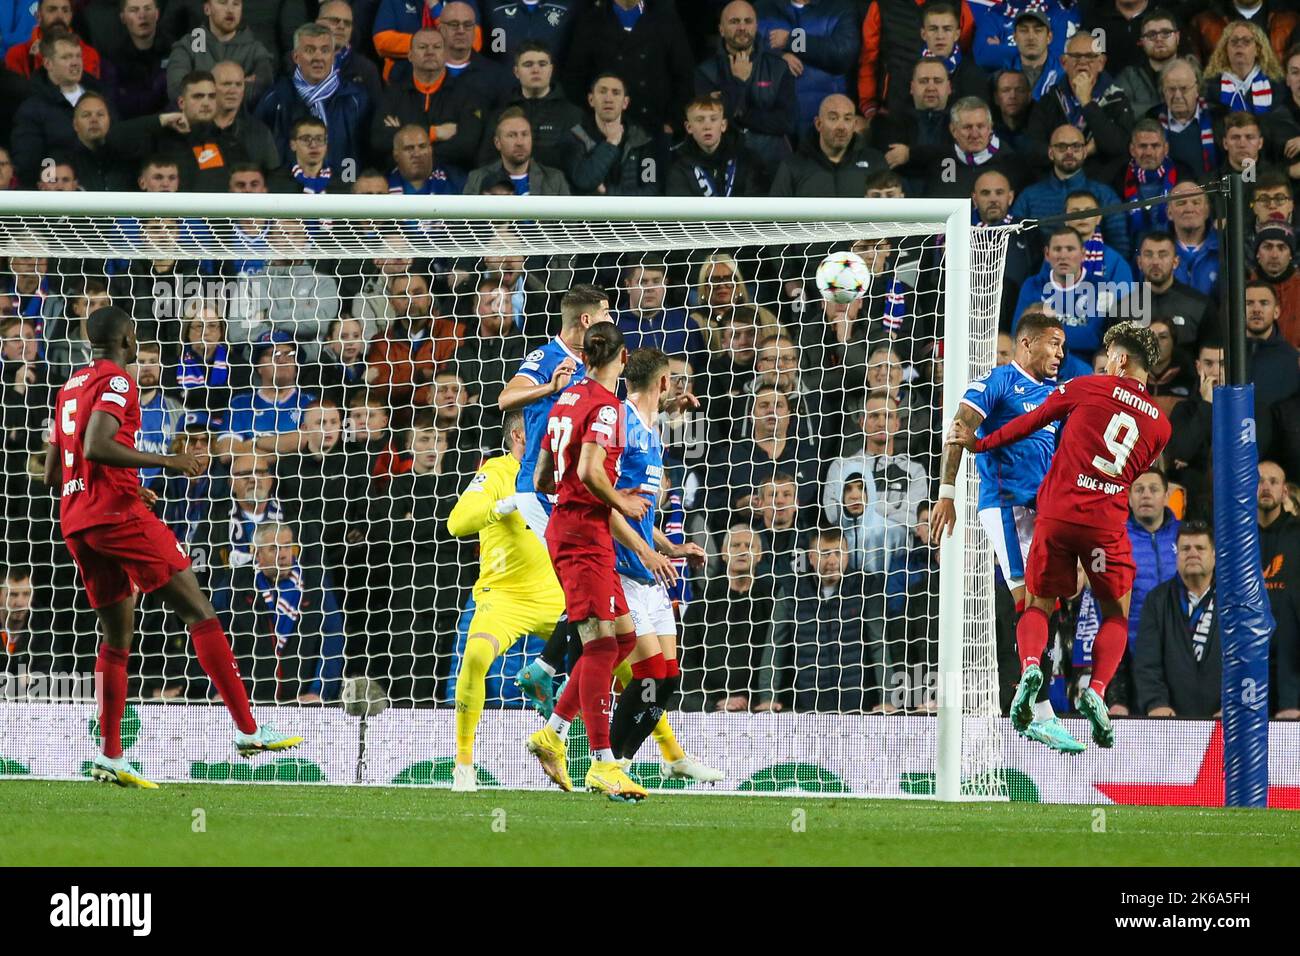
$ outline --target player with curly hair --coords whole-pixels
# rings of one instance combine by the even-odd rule
[[[1081,562],[1101,609],[1102,625],[1095,640],[1092,680],[1079,698],[1078,707],[1091,724],[1093,741],[1101,747],[1113,747],[1114,736],[1103,695],[1119,664],[1127,642],[1127,620],[1135,568],[1126,531],[1128,490],[1134,480],[1157,461],[1171,436],[1169,420],[1147,395],[1146,381],[1159,356],[1156,339],[1150,329],[1128,321],[1112,327],[1104,336],[1105,374],[1079,377],[1061,385],[1043,404],[981,439],[960,419],[954,422],[947,442],[980,453],[1024,439],[1050,423],[1063,420],[1057,452],[1037,495],[1038,515],[1025,569],[1026,607],[1016,629],[1022,675],[1011,709],[1012,724],[1020,731],[1032,720],[1032,703],[1044,679],[1039,664],[1047,643],[1049,617],[1058,598],[1067,598],[1077,590],[1077,566]]]

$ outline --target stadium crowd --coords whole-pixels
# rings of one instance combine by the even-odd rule
[[[1294,192],[1300,169],[1300,3],[1120,0],[688,0],[3,0],[0,4],[0,189],[621,196],[970,197],[974,223],[993,226],[1098,208],[1098,215],[1011,236],[1000,308],[999,364],[1012,360],[1016,319],[1027,310],[1055,310],[1067,325],[1065,377],[1092,372],[1108,323],[1149,317],[1163,348],[1150,390],[1174,424],[1166,459],[1132,487],[1130,533],[1138,569],[1125,667],[1108,700],[1116,714],[1209,717],[1219,711],[1219,628],[1213,610],[1210,409],[1224,370],[1219,314],[1220,230],[1206,185],[1230,170],[1248,173],[1251,211],[1247,335],[1262,460],[1258,501],[1264,571],[1276,620],[1272,713],[1300,718],[1300,300]],[[95,626],[56,528],[57,504],[39,484],[54,392],[90,355],[79,320],[112,302],[138,319],[142,449],[185,449],[208,462],[200,477],[141,474],[218,606],[255,700],[333,702],[348,675],[381,679],[394,703],[445,704],[478,555],[446,531],[446,517],[476,466],[503,446],[497,396],[524,357],[558,330],[558,297],[576,281],[600,284],[630,347],[655,345],[673,358],[673,388],[695,394],[702,408],[666,420],[665,532],[704,543],[711,562],[679,583],[684,709],[925,712],[932,704],[938,574],[928,523],[942,438],[941,245],[932,238],[858,242],[874,276],[868,295],[846,306],[822,301],[810,277],[825,248],[713,249],[673,253],[346,260],[248,258],[75,260],[12,255],[0,262],[5,518],[0,643],[6,671],[89,671]],[[145,699],[210,695],[177,627],[146,600],[136,688]],[[1058,669],[1072,681],[1087,670],[1097,611],[1086,590],[1057,616]],[[1015,685],[1014,612],[1001,592],[998,619],[1004,708]],[[185,292],[202,280],[228,280],[237,293],[212,297]],[[1125,212],[1105,207],[1169,194],[1171,202]]]

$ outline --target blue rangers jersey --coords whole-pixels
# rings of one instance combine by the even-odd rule
[[[619,475],[614,487],[620,490],[637,490],[646,494],[652,505],[638,522],[628,521],[642,538],[653,547],[656,507],[663,477],[663,444],[656,425],[644,421],[639,410],[629,401],[624,401],[627,434],[619,465]],[[634,553],[616,540],[616,570],[621,574],[645,583],[653,583],[654,577]]]
[[[1056,444],[1056,424],[1050,424],[1026,439],[977,456],[978,473],[980,478],[979,509],[1032,504],[1049,468]],[[981,379],[971,383],[961,401],[985,416],[976,434],[980,438],[992,433],[1020,415],[1034,410],[1046,400],[1056,387],[1056,380],[1039,381],[1014,362],[996,367]]]
[[[534,474],[540,452],[541,442],[547,426],[548,416],[558,397],[558,393],[537,400],[523,408],[526,446],[516,481],[516,492],[535,492]],[[577,367],[569,384],[576,384],[585,378],[585,367],[579,357],[557,336],[540,348],[528,353],[515,374],[525,376],[538,385],[549,383],[557,367],[567,358],[574,359]]]

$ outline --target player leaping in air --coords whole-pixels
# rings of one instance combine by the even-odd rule
[[[1050,465],[1056,445],[1056,427],[1050,423],[1023,440],[979,456],[977,464],[980,481],[978,515],[1019,612],[1023,612],[1025,597],[1025,561],[1033,534],[1036,496]],[[969,385],[955,419],[977,435],[987,435],[1042,404],[1056,387],[1055,379],[1064,356],[1065,333],[1060,318],[1032,312],[1022,317],[1015,331],[1016,349],[1012,363],[994,368],[987,375]],[[951,534],[956,520],[953,497],[963,449],[960,445],[946,445],[941,465],[942,480],[939,498],[931,513],[932,541],[937,544],[944,533]],[[1085,749],[1056,717],[1048,698],[1032,702],[1033,719],[1028,725],[1015,727],[1021,734],[1061,752],[1076,753]]]
[[[611,513],[611,527],[615,539],[616,565],[635,629],[636,645],[626,661],[630,666],[612,720],[611,737],[613,753],[625,770],[649,734],[668,728],[665,713],[680,681],[677,654],[677,627],[672,602],[666,589],[675,577],[670,559],[684,558],[699,567],[707,556],[697,544],[674,544],[655,525],[655,503],[662,491],[663,445],[656,422],[662,396],[669,390],[669,358],[659,349],[645,348],[631,352],[624,373],[628,396],[623,404],[626,435],[615,488],[645,494],[652,507],[635,523],[616,511]],[[723,779],[723,774],[678,749],[680,755],[666,761],[667,776],[713,782]]]
[[[582,348],[585,332],[593,324],[609,320],[608,295],[601,289],[588,285],[576,285],[564,294],[560,304],[561,326],[559,334],[540,348],[528,353],[516,373],[502,390],[498,403],[503,415],[519,409],[523,412],[526,443],[516,481],[517,509],[529,528],[545,543],[547,526],[552,506],[548,497],[534,487],[534,475],[548,416],[560,393],[570,385],[580,382],[586,377]],[[525,695],[536,702],[547,717],[554,704],[553,679],[563,656],[568,636],[568,618],[562,616],[547,644],[556,648],[556,663],[545,654],[521,670],[516,681]]]
[[[527,634],[550,634],[564,614],[564,597],[545,546],[527,525],[516,508],[516,479],[526,446],[522,411],[512,411],[505,416],[503,427],[508,453],[486,460],[459,498],[447,520],[449,533],[461,538],[477,532],[480,540],[480,573],[473,590],[475,610],[470,622],[465,650],[455,679],[457,752],[452,781],[452,791],[476,791],[477,784],[472,751],[477,727],[484,706],[486,674],[493,661]]]
[[[588,789],[628,799],[643,799],[647,792],[627,776],[615,759],[610,742],[611,690],[614,669],[635,646],[635,630],[617,571],[610,522],[613,509],[635,523],[649,511],[650,502],[639,493],[614,489],[624,433],[620,402],[614,392],[628,356],[620,330],[609,320],[590,325],[583,340],[587,379],[563,391],[550,413],[535,476],[536,489],[544,493],[556,492],[557,498],[547,529],[547,543],[553,566],[564,592],[566,611],[582,642],[582,653],[546,725],[528,738],[528,749],[539,758],[547,775],[565,790],[573,789],[568,776],[565,738],[570,723],[581,711],[594,757],[584,781]]]
[[[1033,700],[1043,680],[1039,664],[1048,639],[1048,617],[1057,599],[1077,591],[1077,567],[1081,561],[1101,610],[1102,623],[1094,644],[1094,665],[1090,685],[1081,692],[1077,706],[1090,723],[1095,744],[1111,748],[1115,738],[1104,700],[1105,691],[1121,660],[1127,641],[1127,618],[1135,568],[1126,531],[1128,490],[1133,480],[1153,465],[1165,448],[1171,432],[1168,419],[1147,395],[1145,382],[1160,353],[1153,332],[1128,321],[1115,326],[1105,333],[1106,374],[1080,377],[1061,385],[1043,404],[982,439],[962,420],[954,420],[948,442],[981,453],[1027,438],[1049,423],[1065,419],[1058,449],[1038,494],[1038,516],[1026,567],[1026,608],[1016,628],[1022,675],[1010,712],[1018,727],[1029,724]]]
[[[90,768],[93,779],[132,788],[156,789],[123,758],[120,733],[127,691],[127,662],[133,638],[136,593],[155,593],[186,623],[199,661],[218,691],[236,723],[235,747],[241,756],[288,749],[302,743],[301,737],[283,735],[255,722],[229,641],[190,567],[190,560],[172,533],[148,508],[157,497],[139,484],[138,468],[157,467],[194,477],[202,468],[190,454],[160,455],[135,450],[135,436],[142,423],[137,384],[125,370],[135,359],[137,347],[133,319],[121,309],[109,307],[96,310],[84,322],[95,360],[73,374],[57,395],[54,411],[57,422],[46,458],[45,483],[61,492],[60,520],[63,538],[78,567],[90,605],[96,610],[104,637],[95,667],[102,749]]]

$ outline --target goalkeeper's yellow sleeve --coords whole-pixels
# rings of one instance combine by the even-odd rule
[[[515,480],[520,465],[510,454],[487,460],[460,496],[447,520],[448,531],[455,537],[465,537],[477,533],[503,517],[496,511],[496,503],[515,494]]]
[[[551,565],[546,547],[530,529],[518,511],[509,510],[503,516],[497,509],[498,503],[514,497],[519,461],[507,454],[486,461],[458,500],[448,519],[448,529],[454,536],[463,537],[478,533],[480,545],[480,568],[474,594],[489,590],[512,595],[529,608],[536,608],[543,600],[557,605],[556,616],[563,612],[563,596]]]

